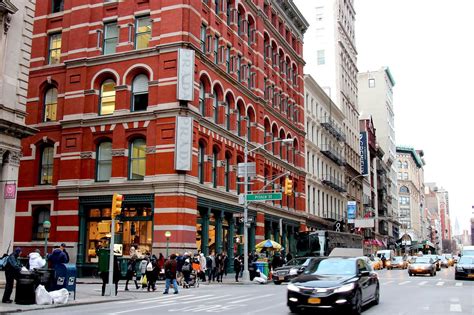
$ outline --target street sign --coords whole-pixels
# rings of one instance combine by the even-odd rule
[[[247,201],[258,201],[277,200],[281,200],[282,198],[282,193],[264,193],[262,194],[248,194],[247,197]]]
[[[237,176],[238,177],[245,177],[245,168],[247,168],[247,176],[250,177],[255,177],[256,175],[256,163],[254,162],[249,162],[247,163],[238,163]]]
[[[247,219],[247,223],[252,223],[253,222],[253,218],[252,217],[248,217]],[[242,223],[244,222],[244,218],[239,218],[239,222]]]

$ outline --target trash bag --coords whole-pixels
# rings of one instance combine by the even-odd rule
[[[148,285],[147,280],[147,279],[146,275],[143,275],[141,280],[141,284],[144,285]]]
[[[268,278],[264,273],[260,273],[259,277],[264,279],[266,282],[268,279]]]
[[[62,289],[54,291],[49,292],[50,296],[52,297],[54,305],[55,304],[65,304],[68,302],[69,294],[68,290],[64,288],[62,288]]]
[[[267,280],[261,277],[256,277],[252,280],[255,282],[260,284],[264,284],[267,283]]]
[[[47,291],[43,285],[39,285],[36,290],[35,293],[35,298],[36,304],[41,305],[49,305],[53,304],[53,299]]]

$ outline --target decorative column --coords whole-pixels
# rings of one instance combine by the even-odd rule
[[[244,233],[244,228],[243,223],[239,223],[238,226],[238,233],[239,235],[243,235]],[[242,255],[243,251],[243,243],[240,243],[238,246],[238,255]],[[243,240],[246,241],[248,240]]]
[[[223,235],[222,224],[224,212],[222,211],[218,210],[214,212],[215,218],[215,233],[216,255],[222,252],[223,244]]]
[[[279,234],[279,229],[278,225],[277,228],[273,229],[274,225],[272,222],[272,226],[274,237],[274,241],[278,243],[280,243],[279,235],[280,233]]]
[[[292,256],[296,256],[295,247],[296,247],[294,243],[295,242],[294,235],[295,232],[294,227],[290,227],[289,230],[289,250],[292,255]]]
[[[86,220],[84,210],[84,206],[80,204],[79,207],[79,236],[77,248],[77,262],[79,275],[77,276],[81,277],[82,275],[82,268],[80,267],[85,261],[85,254],[86,232]]]
[[[209,222],[210,208],[208,208],[200,212],[201,216],[201,232],[202,230],[201,237],[201,252],[206,256],[210,255],[209,254]]]
[[[286,239],[287,231],[287,227],[284,223],[283,226],[281,238],[281,244],[283,249],[284,247],[284,252],[286,253],[290,252],[289,251],[287,247]]]
[[[228,242],[229,246],[229,250],[227,254],[229,259],[228,268],[227,272],[231,272],[233,271],[234,251],[234,246],[235,226],[235,219],[231,214],[228,218],[229,226],[229,238]]]

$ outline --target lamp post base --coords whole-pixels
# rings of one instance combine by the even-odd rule
[[[116,296],[115,291],[115,284],[107,284],[105,290],[105,296],[111,296],[115,297]]]
[[[246,271],[244,270],[242,274],[242,278],[241,281],[245,284],[249,284],[251,283],[250,278],[250,274],[248,270]]]

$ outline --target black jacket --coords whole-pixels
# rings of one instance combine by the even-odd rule
[[[22,265],[18,259],[18,256],[13,253],[9,255],[5,268],[5,273],[12,274],[14,275],[19,273],[21,270]]]

